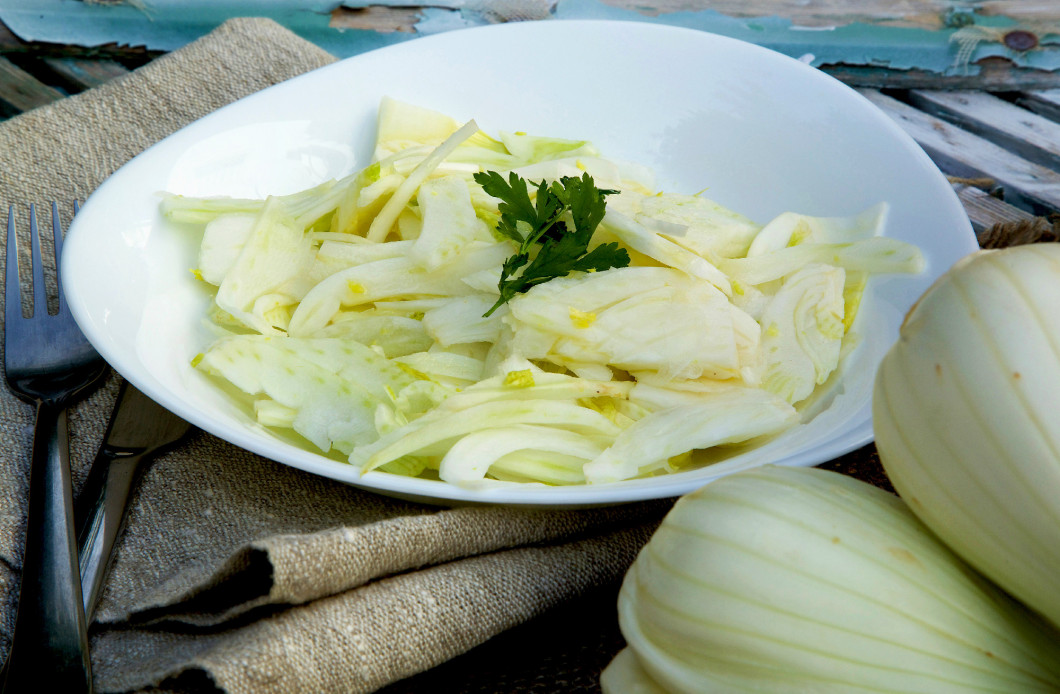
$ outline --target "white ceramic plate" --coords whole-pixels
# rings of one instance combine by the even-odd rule
[[[436,35],[363,54],[255,94],[190,125],[126,164],[89,198],[70,229],[62,261],[64,285],[75,317],[91,342],[115,369],[149,396],[201,428],[242,447],[300,469],[392,495],[423,500],[569,506],[606,504],[679,495],[735,470],[766,463],[814,465],[871,442],[870,397],[875,366],[895,338],[903,313],[939,274],[976,246],[966,215],[943,176],[910,138],[859,94],[814,69],[779,54],[752,45],[701,32],[646,23],[549,21],[501,25]],[[920,245],[929,261],[924,275],[876,278],[859,317],[864,343],[845,366],[841,392],[819,416],[762,447],[710,467],[662,477],[604,485],[563,488],[521,485],[471,489],[377,472],[362,476],[353,467],[287,444],[235,411],[188,363],[210,340],[201,323],[208,297],[188,270],[196,265],[196,240],[165,224],[157,211],[157,190],[193,195],[261,196],[291,192],[362,167],[370,157],[377,105],[385,95],[477,122],[485,131],[522,130],[536,134],[592,140],[606,155],[652,166],[662,190],[693,193],[706,189],[709,197],[762,223],[787,209],[822,216],[851,215],[883,200],[892,205],[887,234]]]

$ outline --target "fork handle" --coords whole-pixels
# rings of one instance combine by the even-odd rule
[[[67,415],[63,407],[45,401],[38,404],[30,470],[27,530],[19,603],[11,647],[6,664],[5,694],[36,691],[57,692],[92,692],[92,681],[86,625],[82,603],[78,558],[73,518]]]

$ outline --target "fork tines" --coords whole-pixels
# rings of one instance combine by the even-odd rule
[[[9,323],[23,316],[32,317],[37,307],[57,307],[48,313],[66,312],[66,302],[61,289],[61,282],[57,270],[63,242],[63,232],[58,205],[52,201],[51,206],[52,228],[52,240],[42,248],[38,231],[37,207],[29,204],[29,239],[21,243],[17,229],[15,206],[9,206],[6,251],[7,262],[16,264],[18,272],[7,272],[5,282],[5,322]],[[28,246],[32,280],[32,301],[27,301],[23,294],[20,279],[26,259],[19,251]],[[75,215],[79,208],[75,201],[73,210]],[[54,298],[48,302],[49,294]],[[18,301],[10,301],[17,296]]]

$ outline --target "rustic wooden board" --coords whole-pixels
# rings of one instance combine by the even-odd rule
[[[363,8],[349,8],[341,5],[332,10],[329,26],[339,29],[349,29],[366,30],[387,33],[401,32],[408,33],[414,33],[416,24],[422,17],[422,8],[400,8],[376,6],[371,6]]]
[[[98,86],[115,78],[129,73],[128,68],[113,60],[106,59],[66,58],[51,57],[41,59],[42,66],[50,71],[71,88],[78,91]]]
[[[4,23],[0,20],[0,55],[31,55],[35,57],[83,57],[95,59],[113,59],[140,64],[145,63],[161,55],[161,51],[151,51],[142,46],[128,45],[120,45],[115,43],[93,46],[24,41],[11,31]]]
[[[7,52],[22,51],[26,50],[27,44],[20,39],[2,22],[0,22],[0,52]]]
[[[442,0],[436,3],[395,0],[345,0],[322,13],[307,0],[275,0],[253,12],[285,23],[298,33],[342,57],[410,38],[466,26],[531,19],[574,18],[650,19],[664,23],[716,32],[770,46],[794,56],[815,55],[814,63],[849,84],[869,87],[922,88],[1037,89],[1060,88],[1060,49],[1043,38],[1060,30],[1060,3],[1037,0],[1000,0],[972,2],[957,0],[631,0],[507,0],[501,3]],[[143,60],[158,55],[135,43],[171,50],[200,36],[227,17],[249,14],[245,3],[222,1],[191,11],[175,0],[155,0],[149,14],[141,11],[136,2],[96,2],[86,11],[86,3],[61,0],[37,0],[57,17],[44,23],[41,12],[9,9],[2,17],[29,36],[68,43],[52,44],[23,40],[0,24],[0,53],[33,51],[37,55],[100,57]],[[984,31],[974,38],[974,61],[968,71],[951,69],[958,49],[948,39],[955,28],[971,23]],[[995,30],[999,22],[1036,36],[1037,45],[1026,50],[1005,48],[1005,31]]]
[[[65,94],[54,88],[45,84],[4,57],[0,56],[0,112],[5,112],[10,115],[28,110],[64,98]]]
[[[1043,90],[1060,90],[1060,72],[1021,67],[1006,58],[990,57],[977,62],[979,72],[972,74],[943,74],[919,69],[897,70],[860,65],[826,64],[820,66],[821,70],[850,86],[880,89],[982,90],[988,92],[1001,92]]]
[[[991,94],[979,91],[955,91],[915,90],[908,93],[908,102],[926,113],[937,116],[965,130],[976,134],[1030,161],[1055,169],[1060,168],[1060,124]]]
[[[1015,103],[1033,112],[1053,120],[1060,121],[1060,88],[1021,93],[1016,96]]]
[[[1003,16],[1020,21],[1045,23],[1060,21],[1060,5],[1050,0],[997,0],[981,2],[959,2],[952,0],[815,0],[713,0],[707,3],[690,0],[653,0],[649,2],[634,0],[602,0],[608,4],[634,8],[647,6],[658,12],[693,10],[708,5],[711,9],[733,16],[749,17],[775,15],[791,19],[796,24],[802,26],[829,27],[856,22],[899,27],[933,29],[944,28],[954,12],[975,10],[979,14],[987,16]]]
[[[1030,0],[998,0],[970,3],[951,0],[789,0],[624,0],[601,0],[602,4],[652,17],[664,17],[670,14],[709,11],[740,18],[781,17],[800,27],[827,28],[862,23],[880,26],[934,30],[945,29],[956,11],[974,12],[983,16],[1007,17],[1020,22],[1041,24],[1060,23],[1060,5],[1052,1]],[[386,31],[412,31],[425,9],[432,7],[431,3],[407,2],[384,6],[381,2],[363,7],[339,6],[332,12],[335,25]],[[546,9],[555,3],[542,0],[539,4]]]
[[[1003,188],[1006,200],[1035,214],[1047,214],[1060,208],[1060,173],[1047,167],[1027,160],[992,142],[875,90],[861,90],[862,94],[879,107],[913,137],[945,173],[961,177],[985,177],[994,179]]]
[[[969,217],[974,232],[978,235],[998,224],[1018,222],[1029,222],[1035,219],[1035,215],[1007,203],[977,187],[959,183],[955,183],[954,188]]]

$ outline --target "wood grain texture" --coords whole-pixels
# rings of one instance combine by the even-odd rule
[[[0,56],[0,111],[19,113],[64,98],[64,94],[58,90],[45,84],[7,59]]]
[[[998,145],[891,97],[874,90],[861,90],[862,94],[897,122],[925,151],[942,171],[952,176],[993,178],[1004,191],[1006,200],[1036,214],[1047,214],[1060,209],[1060,173],[1049,168],[1024,159]]]
[[[1023,92],[1018,94],[1015,101],[1018,105],[1042,116],[1060,122],[1060,88],[1055,88],[1030,92]]]
[[[958,184],[953,187],[966,211],[974,231],[978,235],[998,224],[1018,222],[1029,222],[1037,218],[1033,215],[1013,206],[974,186]]]
[[[368,30],[386,34],[398,32],[409,33],[415,33],[415,26],[422,16],[422,7],[396,7],[374,6],[363,8],[351,8],[340,6],[332,10],[329,22],[329,26],[340,30],[345,29]]]
[[[842,26],[856,22],[876,25],[927,29],[932,30],[945,28],[947,17],[952,11],[973,8],[980,14],[990,16],[1005,16],[1021,21],[1039,23],[1060,22],[1060,3],[1037,0],[995,0],[991,2],[959,2],[952,0],[808,0],[654,0],[647,2],[632,0],[601,0],[607,5],[636,11],[644,15],[657,16],[669,13],[711,10],[733,17],[751,17],[774,16],[790,19],[795,25],[811,27]]]
[[[79,45],[24,41],[0,20],[0,54],[27,54],[36,57],[80,57],[104,59],[116,59],[138,64],[145,63],[161,55],[163,51],[149,50],[144,47],[112,43],[95,46],[79,46]]]
[[[999,57],[991,57],[978,61],[979,72],[975,74],[961,74],[945,75],[925,70],[898,70],[856,65],[822,65],[819,69],[849,85],[868,88],[962,90],[975,89],[991,92],[999,92],[1060,89],[1060,72],[1017,67],[1011,60]]]
[[[0,52],[8,52],[24,50],[27,44],[19,38],[0,20]]]
[[[947,19],[954,12],[967,11],[973,7],[978,14],[986,16],[1005,16],[1027,24],[1060,24],[1060,3],[1024,0],[1000,0],[972,3],[947,0],[795,0],[600,0],[604,5],[650,17],[662,17],[669,14],[710,11],[737,18],[778,17],[791,20],[794,25],[817,28],[843,26],[857,22],[880,26],[939,30],[947,27]],[[430,3],[411,3],[401,6],[371,6],[364,8],[337,7],[332,14],[332,26],[384,32],[413,32],[425,8],[431,7]]]
[[[1060,169],[1060,124],[1024,109],[999,97],[980,91],[953,91],[915,90],[908,93],[908,102],[926,113],[937,116],[966,130],[1003,147],[1025,159],[1055,169]]]
[[[101,85],[115,78],[128,74],[129,70],[118,62],[106,59],[66,58],[49,57],[41,60],[41,64],[54,75],[72,88],[79,91]]]

